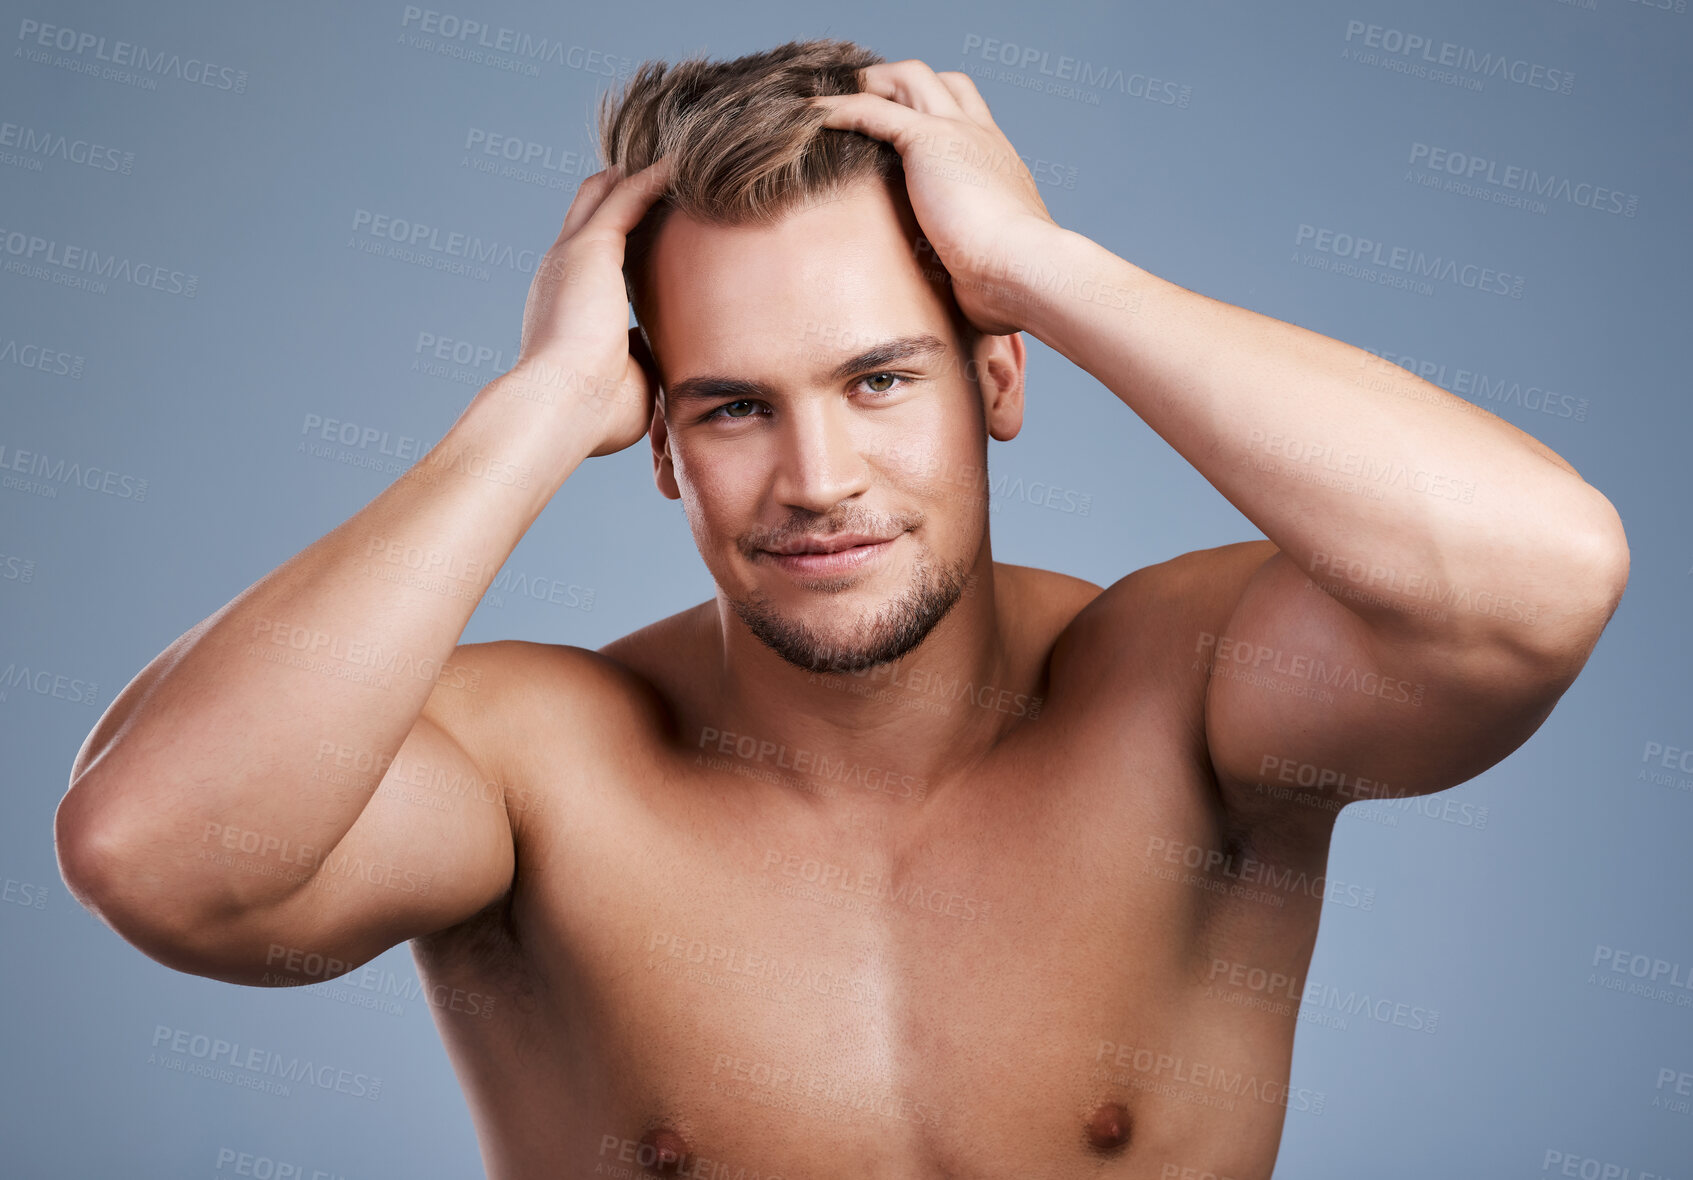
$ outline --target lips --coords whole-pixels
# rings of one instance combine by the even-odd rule
[[[834,578],[852,572],[874,568],[886,560],[904,534],[900,532],[888,537],[878,537],[867,534],[839,534],[799,538],[786,542],[780,547],[763,551],[768,559],[791,575],[804,579],[820,577]]]
[[[893,539],[889,537],[878,537],[866,534],[844,533],[820,537],[803,537],[769,549],[768,552],[784,556],[810,554],[828,554],[863,545],[877,544]]]

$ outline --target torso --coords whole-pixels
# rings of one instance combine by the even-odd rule
[[[1154,595],[1137,611],[1126,592],[1109,607],[1132,631],[1104,656],[1075,636],[1099,618],[1098,587],[1045,572],[999,565],[995,584],[1030,608],[1018,681],[974,703],[943,684],[910,691],[925,709],[994,708],[1007,724],[991,754],[957,782],[914,785],[900,776],[804,765],[799,751],[741,759],[699,739],[710,702],[693,699],[680,672],[692,611],[607,647],[602,678],[615,685],[590,753],[580,751],[581,707],[561,708],[542,685],[527,685],[501,734],[523,733],[523,754],[511,772],[545,800],[515,826],[518,866],[511,895],[475,919],[413,944],[425,982],[494,997],[485,1017],[438,1009],[436,1018],[476,1118],[489,1177],[686,1175],[709,1180],[960,1177],[1268,1178],[1287,1111],[1304,1103],[1287,1092],[1298,992],[1315,940],[1320,899],[1306,890],[1246,891],[1226,871],[1196,872],[1179,863],[1190,846],[1239,856],[1246,846],[1222,809],[1202,740],[1204,674],[1189,667],[1179,637],[1227,619],[1166,617]],[[1273,992],[1230,985],[1222,962],[1295,980]],[[1113,658],[1114,693],[1097,691],[1100,658]],[[1320,875],[1326,838],[1300,856]],[[840,792],[822,809],[807,792]]]

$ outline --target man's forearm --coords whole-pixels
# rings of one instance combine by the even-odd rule
[[[1529,435],[1397,366],[1329,337],[1186,290],[1146,272],[1079,234],[1062,231],[1041,273],[1028,276],[1028,330],[1106,385],[1194,466],[1296,564],[1319,581],[1336,557],[1450,586],[1519,588],[1524,599],[1558,612],[1587,610],[1598,582],[1613,576],[1622,537],[1614,509],[1561,458]],[[1355,596],[1341,599],[1362,616],[1439,629],[1430,616],[1369,608]]]
[[[438,444],[364,508],[249,588],[162,653],[112,704],[83,747],[57,821],[59,835],[84,840],[99,832],[147,861],[147,879],[170,882],[172,902],[184,915],[210,910],[230,897],[272,902],[303,887],[301,873],[264,875],[219,868],[203,859],[212,828],[294,848],[328,850],[347,834],[437,684],[474,691],[477,683],[451,659],[464,627],[499,569],[546,503],[595,442],[553,387],[506,375],[485,387]],[[325,743],[352,752],[365,788],[352,791],[323,759]]]

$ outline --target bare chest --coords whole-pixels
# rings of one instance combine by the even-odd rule
[[[1185,850],[1217,843],[1192,771],[1149,739],[1141,756],[1088,765],[1064,753],[1057,733],[1051,746],[1029,743],[930,798],[897,777],[742,760],[727,767],[707,756],[668,768],[648,790],[612,791],[554,818],[557,830],[524,865],[512,916],[514,957],[500,962],[447,953],[423,965],[439,977],[511,993],[498,1021],[442,1023],[469,1095],[511,1154],[512,1171],[569,1158],[586,1174],[681,1174],[701,1177],[1182,1175],[1267,1176],[1281,1128],[1293,1015],[1228,1000],[1215,985],[1219,960],[1297,975],[1309,953],[1300,906],[1241,904],[1213,887],[1220,873],[1187,869]]]

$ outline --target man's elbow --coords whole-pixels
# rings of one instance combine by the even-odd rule
[[[1539,622],[1515,632],[1549,680],[1571,684],[1588,659],[1622,600],[1630,575],[1630,554],[1626,533],[1616,510],[1609,500],[1595,490],[1592,505],[1580,521],[1570,520],[1562,538],[1560,556],[1547,585],[1553,590],[1548,602],[1536,608]]]
[[[1584,607],[1597,625],[1593,627],[1589,650],[1616,610],[1625,591],[1630,572],[1631,560],[1627,536],[1619,514],[1609,499],[1595,490],[1593,494],[1595,502],[1590,519],[1572,530],[1574,547],[1572,583],[1585,589],[1588,595]]]
[[[74,790],[61,802],[54,819],[54,842],[60,875],[72,897],[119,936],[152,959],[177,971],[208,975],[220,958],[206,949],[214,926],[208,914],[190,907],[191,891],[175,886],[165,871],[166,860],[137,836],[109,822],[100,822],[77,811]]]

